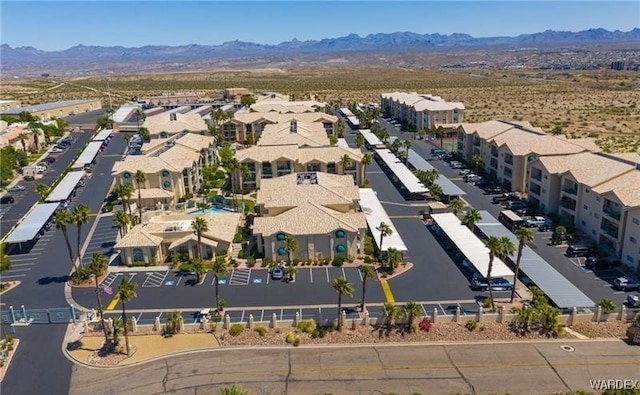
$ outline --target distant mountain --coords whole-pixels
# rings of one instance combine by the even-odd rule
[[[577,45],[611,43],[640,42],[640,27],[627,32],[613,31],[598,28],[577,32],[547,30],[541,33],[525,34],[514,37],[492,37],[476,38],[466,34],[456,33],[450,35],[403,32],[370,34],[364,37],[354,34],[342,37],[302,41],[295,39],[275,45],[266,45],[249,42],[233,41],[216,45],[148,46],[133,48],[118,46],[110,47],[78,45],[62,51],[44,51],[31,47],[12,47],[5,43],[0,46],[0,70],[13,74],[36,71],[74,73],[126,70],[130,71],[133,65],[143,67],[142,71],[152,68],[183,67],[197,63],[212,63],[234,59],[243,59],[273,57],[285,57],[291,59],[303,56],[314,56],[319,59],[323,56],[342,56],[346,53],[393,53],[422,52],[432,50],[443,50],[449,48],[546,46]]]

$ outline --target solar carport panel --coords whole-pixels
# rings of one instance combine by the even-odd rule
[[[529,247],[525,246],[521,260],[520,266],[520,270],[528,277],[560,308],[573,308],[592,307],[596,304],[554,268]],[[486,236],[507,237],[517,246],[518,242],[516,236],[500,223],[488,211],[480,211],[482,218],[476,225]],[[516,254],[509,257],[515,264],[516,258]]]
[[[32,209],[5,239],[4,242],[9,243],[20,243],[32,240],[38,233],[53,214],[59,205],[58,203],[44,203],[36,205],[34,209]]]

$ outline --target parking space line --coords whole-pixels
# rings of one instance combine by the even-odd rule
[[[461,314],[462,315],[466,316],[467,315],[464,311],[464,308],[459,304],[461,303],[457,303],[458,308],[459,307]]]
[[[328,269],[329,268],[325,268],[327,280],[327,282],[330,282],[329,274]]]
[[[310,275],[310,283],[313,283],[313,269],[311,268],[309,269]]]
[[[176,282],[176,286],[178,286],[180,284],[181,280],[183,277],[184,276],[179,276],[177,281]]]
[[[438,305],[440,308],[443,314],[443,315],[447,316],[448,315],[445,310],[439,302]]]
[[[362,272],[358,267],[358,270],[357,271],[360,277],[361,282],[365,281],[364,280],[362,273]]]
[[[261,313],[260,322],[264,322],[264,310],[265,309],[261,310]]]
[[[141,312],[136,319],[136,323],[137,322],[139,323],[141,318],[143,314],[142,312]]]
[[[244,320],[245,311],[243,308],[242,313],[240,318],[240,322],[243,322]]]
[[[341,267],[342,273],[342,277],[346,279],[346,274],[344,268],[345,267]]]
[[[424,305],[422,304],[420,304],[421,307],[424,313],[424,316],[428,316],[428,314]]]
[[[283,310],[285,309],[281,308],[280,320],[283,320]]]

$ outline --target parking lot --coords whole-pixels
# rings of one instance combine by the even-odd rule
[[[113,249],[116,242],[116,238],[119,231],[117,225],[113,220],[113,215],[106,215],[98,216],[95,228],[86,246],[86,249],[83,256],[83,263],[86,264],[90,262],[93,253],[100,253],[105,255],[109,259],[118,252]],[[80,195],[85,188],[78,188],[78,195]]]
[[[39,234],[39,238],[13,246],[11,250],[6,252],[11,262],[11,269],[2,272],[2,281],[20,281],[27,276],[28,272],[34,268],[37,263],[46,257],[48,249],[52,248],[52,239],[56,231],[55,227],[51,227],[49,231],[43,231]]]

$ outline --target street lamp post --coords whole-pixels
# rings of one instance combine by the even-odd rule
[[[105,346],[109,341],[109,339],[107,329],[105,325],[103,312],[103,308],[100,295],[100,291],[98,285],[98,279],[96,275],[95,274],[91,274],[91,276],[94,280],[95,288],[95,293],[97,298],[98,306],[98,311],[102,328],[104,333],[105,339]]]

